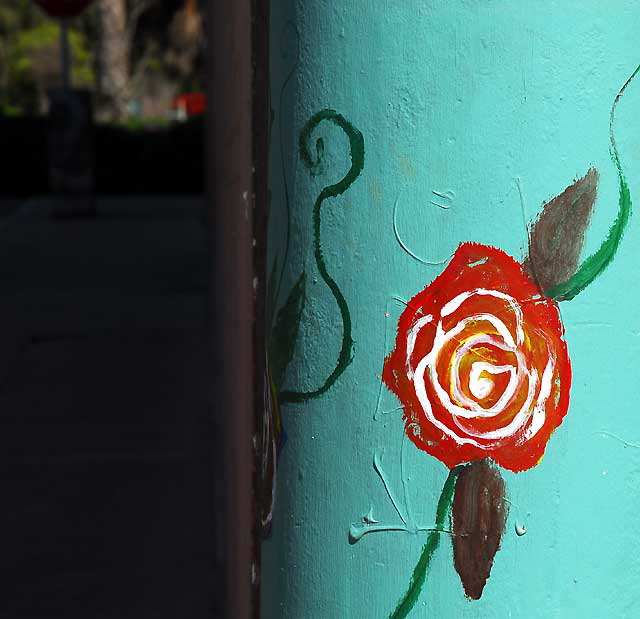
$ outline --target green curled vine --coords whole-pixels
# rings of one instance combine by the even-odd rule
[[[324,150],[324,142],[322,137],[316,138],[314,154],[311,148],[313,130],[323,121],[331,122],[343,130],[348,138],[350,147],[351,166],[345,176],[339,181],[323,188],[316,200],[313,209],[313,225],[314,257],[319,274],[333,295],[340,312],[342,323],[342,339],[341,348],[334,368],[319,387],[310,391],[281,391],[280,402],[302,402],[321,396],[331,387],[352,361],[354,343],[352,337],[351,318],[347,302],[337,283],[329,273],[323,253],[321,239],[321,212],[323,204],[327,199],[340,196],[350,187],[360,174],[364,165],[364,139],[362,133],[351,125],[342,115],[331,109],[325,109],[312,116],[302,129],[299,143],[301,159],[312,174],[316,174],[322,169]]]
[[[331,109],[323,109],[312,116],[302,128],[299,139],[299,154],[302,161],[314,177],[324,171],[324,139],[318,136],[313,142],[313,135],[318,126],[325,121],[339,127],[348,138],[351,164],[345,175],[338,181],[323,188],[314,202],[312,218],[314,258],[319,275],[330,291],[339,309],[342,325],[341,347],[334,367],[317,388],[307,391],[283,390],[282,386],[286,375],[286,370],[293,358],[306,298],[306,271],[300,274],[277,313],[276,309],[284,268],[288,258],[289,236],[289,207],[288,186],[283,164],[285,199],[287,214],[287,235],[283,262],[279,268],[277,255],[274,260],[267,286],[267,374],[265,380],[265,418],[263,422],[262,474],[263,482],[262,528],[265,533],[269,532],[273,511],[277,456],[283,445],[286,437],[283,427],[280,409],[280,403],[302,403],[321,396],[329,390],[352,362],[354,350],[351,317],[347,301],[342,291],[330,273],[323,253],[321,235],[321,212],[326,200],[340,196],[353,184],[363,170],[365,149],[363,135],[342,115]]]

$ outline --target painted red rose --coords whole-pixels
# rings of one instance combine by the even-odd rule
[[[384,360],[383,381],[397,395],[403,406],[407,433],[416,446],[439,459],[449,467],[489,457],[504,468],[517,472],[529,469],[540,461],[551,434],[560,424],[568,408],[571,374],[569,358],[557,305],[542,294],[520,263],[496,248],[464,242],[458,249],[443,273],[409,302],[399,321],[395,350]]]

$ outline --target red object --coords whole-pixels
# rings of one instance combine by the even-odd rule
[[[49,16],[57,18],[70,18],[79,15],[93,0],[34,0]]]
[[[183,111],[186,115],[188,117],[200,115],[204,113],[206,109],[206,97],[204,93],[200,92],[194,92],[192,93],[185,93],[175,98],[172,105],[173,109],[179,110]]]
[[[407,434],[416,446],[437,458],[449,467],[489,457],[505,468],[515,472],[526,470],[539,463],[552,432],[560,425],[567,411],[571,378],[570,362],[557,305],[544,296],[520,264],[497,248],[465,242],[459,247],[445,271],[421,292],[409,301],[399,320],[395,350],[384,361],[383,380],[402,402]]]

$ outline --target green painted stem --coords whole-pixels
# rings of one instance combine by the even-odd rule
[[[632,202],[627,183],[624,177],[614,136],[614,116],[616,107],[625,90],[640,70],[640,66],[638,66],[619,91],[614,100],[610,115],[610,134],[611,154],[619,179],[619,207],[618,214],[612,225],[606,238],[598,250],[591,256],[584,261],[576,273],[566,281],[550,288],[543,293],[549,298],[559,301],[572,299],[589,285],[594,279],[600,275],[613,259],[617,251],[631,213]]]
[[[350,124],[342,115],[331,109],[325,109],[312,116],[302,129],[300,137],[300,157],[312,173],[321,165],[324,151],[324,143],[321,137],[316,140],[316,158],[312,156],[309,146],[312,132],[324,120],[330,121],[344,131],[348,138],[350,146],[351,166],[348,172],[339,182],[325,187],[320,193],[314,204],[313,216],[315,261],[320,275],[331,291],[339,308],[343,325],[342,345],[335,368],[319,388],[308,392],[286,391],[280,392],[280,401],[285,402],[302,402],[322,395],[329,389],[352,361],[353,347],[354,343],[351,334],[351,318],[346,300],[334,279],[329,275],[321,246],[321,221],[320,212],[324,201],[329,198],[337,197],[346,191],[358,177],[364,167],[364,139],[362,133]]]
[[[453,496],[457,479],[464,465],[451,469],[443,487],[436,510],[435,531],[431,531],[423,548],[421,555],[412,575],[408,590],[398,604],[396,608],[390,616],[390,619],[405,619],[414,606],[421,592],[426,578],[426,573],[433,555],[438,546],[445,523],[450,514]]]

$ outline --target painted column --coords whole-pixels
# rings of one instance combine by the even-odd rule
[[[640,492],[640,394],[636,366],[640,344],[638,219],[630,207],[640,192],[640,86],[633,75],[640,61],[637,31],[640,9],[636,2],[538,2],[535,11],[524,1],[479,2],[408,0],[397,2],[273,0],[271,21],[272,97],[271,207],[268,296],[269,412],[262,432],[269,446],[263,461],[262,617],[284,619],[630,617],[637,613]],[[273,512],[270,504],[273,473],[277,479]]]

